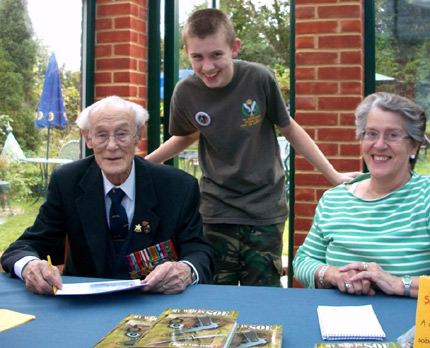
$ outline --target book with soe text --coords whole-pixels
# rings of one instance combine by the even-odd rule
[[[171,309],[164,310],[148,333],[137,342],[133,347],[146,348],[170,348],[174,347],[189,348],[224,348],[228,347],[234,334],[236,327],[236,322],[239,312],[230,310],[183,309]]]
[[[282,348],[282,325],[244,324],[238,324],[235,334],[230,345],[230,348],[248,348],[252,347],[265,348]]]
[[[131,347],[142,337],[149,331],[152,325],[156,322],[157,318],[156,316],[150,316],[142,315],[130,314],[122,320],[102,339],[92,348],[108,348],[127,347]]]

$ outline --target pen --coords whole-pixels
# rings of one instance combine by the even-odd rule
[[[53,275],[54,271],[53,273],[53,268],[51,260],[50,255],[47,255],[47,259],[50,269],[50,270]],[[52,285],[52,290],[53,288],[54,294],[55,294],[57,290],[57,287],[54,285]]]

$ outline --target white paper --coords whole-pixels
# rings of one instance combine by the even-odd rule
[[[63,284],[63,288],[56,291],[55,295],[86,295],[108,293],[129,290],[137,288],[144,286],[139,279],[133,280],[111,281],[94,282],[76,283]]]
[[[322,338],[325,340],[370,340],[383,340],[386,336],[373,309],[372,305],[365,305],[361,306],[318,306],[317,310]]]

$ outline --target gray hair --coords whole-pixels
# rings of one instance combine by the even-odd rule
[[[94,103],[83,110],[79,115],[76,121],[76,123],[81,130],[89,131],[90,122],[90,118],[93,112],[99,108],[108,105],[124,106],[124,108],[128,109],[135,118],[136,130],[138,131],[141,126],[145,124],[149,117],[148,111],[141,106],[135,103],[128,101],[117,96],[110,96]]]
[[[379,92],[367,96],[358,106],[355,111],[356,134],[357,138],[361,138],[364,134],[367,122],[367,117],[371,110],[376,107],[382,110],[393,112],[401,116],[405,123],[405,129],[412,141],[420,144],[425,141],[426,116],[425,111],[421,106],[404,97],[395,94],[384,92]],[[413,169],[418,156],[419,148],[418,149],[415,160],[411,160],[411,167]]]

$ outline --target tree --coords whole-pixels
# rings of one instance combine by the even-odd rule
[[[426,108],[430,108],[430,98],[428,93],[430,73],[430,64],[428,60],[430,52],[430,40],[428,36],[430,29],[430,9],[420,6],[407,0],[376,0],[375,5],[375,44],[376,48],[375,67],[377,72],[395,78],[394,82],[377,84],[377,91],[385,91],[399,94],[414,100]]]
[[[60,68],[60,77],[62,85],[62,90],[65,108],[69,124],[69,128],[74,125],[77,117],[80,111],[80,88],[81,84],[80,79],[81,76],[80,71],[74,72],[65,69],[64,66]]]
[[[5,59],[6,54],[0,43],[0,84],[3,88],[0,88],[0,114],[7,114],[9,110],[13,110],[16,105],[21,105],[24,101],[23,95],[15,92],[22,90],[23,83],[22,76],[14,72],[15,68],[13,63]],[[0,129],[0,143],[4,145],[6,134],[2,129],[6,127],[6,122],[1,118]],[[13,119],[7,119],[10,121],[13,123]]]
[[[287,67],[289,66],[289,41],[290,30],[289,23],[289,1],[276,0],[272,0],[272,5],[256,6],[257,1],[245,0],[230,0],[228,1],[222,0],[220,8],[224,11],[231,17],[237,36],[242,42],[242,46],[238,58],[245,60],[258,62],[273,68],[276,64]]]
[[[8,114],[14,121],[13,125],[15,136],[23,149],[28,149],[35,150],[39,142],[39,135],[34,125],[34,120],[37,101],[34,94],[34,86],[33,69],[35,65],[36,49],[36,45],[32,38],[33,32],[27,9],[27,0],[0,0],[0,57],[2,69],[9,69],[5,72],[12,78],[7,80],[2,86],[6,86],[10,94],[7,101],[0,103],[0,114]]]

